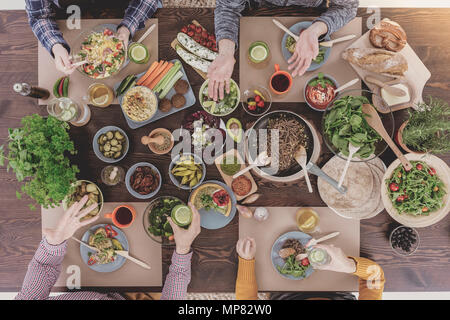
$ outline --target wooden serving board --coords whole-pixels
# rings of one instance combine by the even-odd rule
[[[208,78],[206,73],[198,69],[191,66],[190,67],[192,68],[204,79],[206,80]],[[176,45],[181,45],[177,39],[176,37],[171,43],[171,47],[176,51]],[[192,22],[194,25],[202,27],[204,29],[205,29],[198,21],[194,20],[192,20]],[[184,63],[184,61],[180,56],[181,61],[183,61]]]
[[[225,183],[231,188],[231,183],[232,185],[233,178],[224,173],[221,169],[221,164],[224,157],[231,156],[236,156],[236,159],[237,157],[239,163],[241,163],[241,170],[245,167],[245,163],[239,153],[237,149],[233,149],[221,155],[215,159],[215,164]],[[243,175],[248,178],[249,178],[252,184],[252,187],[250,191],[247,195],[243,196],[239,196],[235,194],[237,200],[239,201],[245,198],[254,193],[258,190],[258,187],[252,176],[250,172],[248,172]]]
[[[405,57],[408,63],[408,70],[402,80],[412,89],[411,95],[415,97],[409,102],[402,105],[396,105],[391,111],[395,111],[411,107],[415,108],[416,104],[423,102],[422,96],[425,85],[431,76],[430,72],[408,43],[399,53]],[[360,67],[350,64],[361,78],[364,80],[367,75],[373,76],[375,74],[378,79],[387,83],[394,80],[392,77],[385,76],[361,69]],[[347,48],[374,48],[370,42],[369,37],[370,31],[368,31]],[[372,92],[376,93],[379,92],[379,88],[371,83],[365,82]],[[382,112],[383,110],[379,109],[378,111]],[[374,104],[378,104],[375,101]]]

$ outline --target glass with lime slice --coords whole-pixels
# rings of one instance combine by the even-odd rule
[[[140,43],[134,43],[129,46],[128,53],[128,55],[131,61],[138,64],[144,64],[148,62],[149,60],[150,55],[148,50],[147,47]]]
[[[171,217],[174,223],[181,227],[184,227],[189,226],[192,220],[192,212],[188,206],[181,204],[176,206],[172,209],[171,216]]]
[[[248,58],[250,62],[257,65],[264,64],[264,63],[269,61],[270,55],[270,51],[268,46],[265,42],[261,41],[254,41],[250,46],[248,52]]]

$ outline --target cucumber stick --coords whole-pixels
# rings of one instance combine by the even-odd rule
[[[167,94],[170,90],[175,84],[183,75],[184,74],[180,71],[178,71],[170,80],[164,88],[160,95],[159,96],[160,99],[163,99]]]
[[[154,89],[156,93],[157,92],[163,91],[163,90],[172,77],[181,69],[181,63],[178,61],[176,61],[174,65],[155,87]]]

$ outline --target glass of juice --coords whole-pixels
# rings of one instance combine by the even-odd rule
[[[61,98],[56,98],[51,101],[47,106],[47,110],[50,115],[62,121],[69,122],[77,120],[80,114],[80,110],[79,105],[69,98],[63,97]]]
[[[327,252],[327,251],[321,248],[315,248],[313,247],[312,249],[308,250],[308,259],[313,267],[320,266],[328,264],[331,260],[331,258]]]
[[[251,65],[255,66],[256,67],[266,67],[270,59],[270,51],[268,46],[265,42],[261,41],[254,41],[250,46],[248,52],[248,59]]]
[[[317,213],[313,210],[310,208],[302,208],[298,210],[297,209],[296,218],[297,226],[299,230],[305,233],[313,233],[319,230],[318,227],[319,221],[319,217]]]
[[[108,86],[102,83],[94,83],[89,86],[88,91],[88,101],[93,105],[99,107],[108,107],[113,102],[114,98],[114,93],[112,89]]]

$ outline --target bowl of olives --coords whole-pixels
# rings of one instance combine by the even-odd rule
[[[96,155],[99,159],[107,163],[114,163],[119,161],[124,158],[128,151],[129,145],[129,141],[127,136],[125,132],[121,128],[114,126],[106,126],[97,131],[93,139],[93,148]]]

